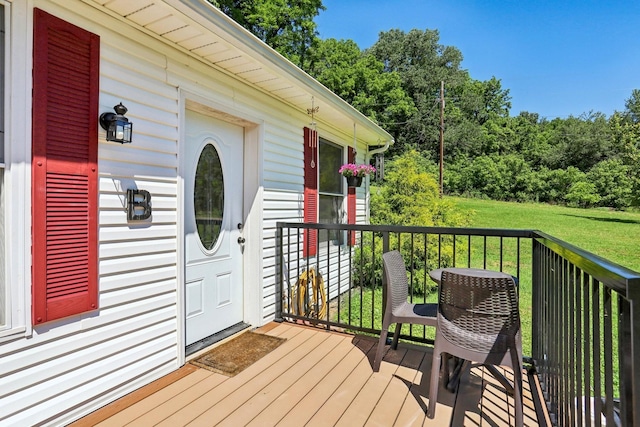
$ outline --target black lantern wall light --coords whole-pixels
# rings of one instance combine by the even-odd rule
[[[121,102],[114,107],[115,113],[107,112],[101,114],[99,120],[101,127],[106,130],[106,137],[107,141],[112,141],[122,143],[131,143],[132,131],[132,124],[124,115],[128,110]]]

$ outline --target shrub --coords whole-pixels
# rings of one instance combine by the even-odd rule
[[[410,151],[387,163],[385,181],[381,186],[373,189],[371,199],[371,223],[376,224],[414,226],[463,226],[469,224],[469,213],[461,213],[451,201],[440,199],[437,181],[434,176],[428,173],[428,165],[416,151]],[[429,236],[427,243],[424,235],[407,235],[399,236],[399,241],[394,241],[391,247],[399,249],[403,253],[408,270],[413,271],[411,289],[414,294],[423,295],[433,290],[434,284],[429,280],[428,270],[439,267],[429,260],[437,260],[440,250],[441,267],[452,265],[453,248],[451,236],[442,236],[440,243],[437,236]],[[375,244],[372,233],[366,233],[360,247],[356,249],[354,265],[354,285],[375,286],[381,283],[382,267],[380,256],[382,252],[382,237],[375,237]]]
[[[599,205],[618,209],[630,206],[633,201],[633,182],[630,173],[630,168],[617,159],[609,159],[600,162],[593,167],[587,174],[587,180],[594,185],[597,193],[600,197]]]
[[[580,207],[586,208],[594,205],[600,201],[600,197],[593,183],[582,181],[580,181],[573,184],[565,198],[569,206]]]

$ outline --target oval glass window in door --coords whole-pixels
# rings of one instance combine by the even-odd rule
[[[194,191],[194,209],[197,232],[200,240],[205,249],[209,251],[214,248],[221,233],[221,228],[223,223],[224,201],[224,184],[222,167],[218,153],[215,147],[208,143],[203,149],[200,155],[196,169]]]

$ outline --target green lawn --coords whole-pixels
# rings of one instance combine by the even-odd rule
[[[539,230],[621,265],[636,271],[640,271],[640,212],[620,212],[601,209],[580,209],[542,204],[503,202],[488,200],[452,198],[460,209],[475,211],[472,221],[472,227],[489,228],[501,228],[534,229]]]
[[[640,213],[618,212],[600,209],[578,209],[540,204],[526,204],[474,199],[451,198],[461,210],[474,211],[471,227],[490,228],[537,229],[614,262],[636,271],[640,271]],[[523,244],[520,265],[520,307],[523,325],[523,353],[530,356],[531,348],[532,317],[531,308],[532,289],[531,284],[531,245]],[[360,309],[366,314],[362,326],[378,328],[382,325],[380,312],[376,309],[374,319],[370,318],[372,310],[371,289],[363,290],[363,300],[361,305],[358,297],[346,303],[343,299],[341,321],[358,325]],[[471,267],[482,267],[484,252],[484,239],[475,237],[471,244]],[[500,242],[499,238],[489,238],[486,249],[490,255],[487,268],[499,269],[498,265]],[[503,260],[505,272],[516,274],[516,262],[511,255]],[[377,288],[375,301],[382,301],[381,290]],[[466,260],[464,256],[457,260],[460,266],[466,265]],[[433,294],[427,300],[434,302],[438,298]],[[426,335],[432,338],[433,331],[429,329]],[[504,245],[514,245],[514,241],[507,241]],[[404,325],[403,333],[408,333],[408,326]],[[507,254],[514,254],[516,250],[509,250]],[[464,244],[465,239],[461,238],[460,242]]]
[[[537,229],[627,268],[640,272],[640,212],[620,212],[603,209],[581,209],[530,203],[515,203],[473,199],[451,198],[461,210],[474,211],[472,227],[494,228]],[[525,354],[529,354],[530,348],[531,310],[530,304],[531,294],[530,277],[526,277],[521,288],[521,314],[523,325],[523,349]],[[614,366],[614,387],[617,393],[619,380],[617,348],[614,344],[613,356]],[[617,325],[614,321],[614,336],[617,336]],[[612,309],[617,313],[617,303]]]

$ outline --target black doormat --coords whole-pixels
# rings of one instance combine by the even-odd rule
[[[215,348],[191,361],[190,363],[205,369],[232,377],[240,372],[282,344],[286,339],[253,332],[245,332],[237,337]]]

